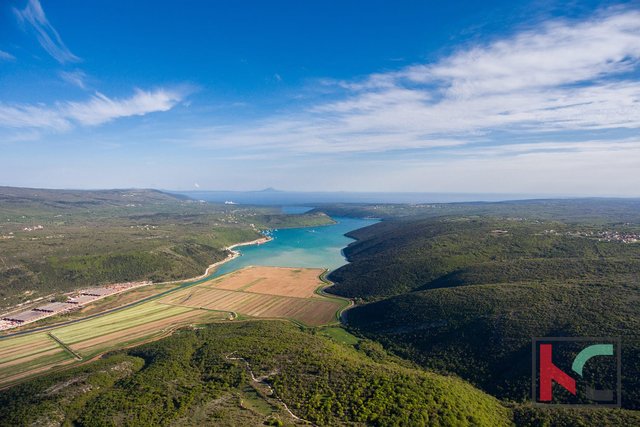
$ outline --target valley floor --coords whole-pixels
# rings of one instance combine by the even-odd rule
[[[112,350],[116,350],[165,336],[180,327],[220,321],[237,321],[249,318],[282,318],[306,325],[316,326],[336,322],[336,312],[348,304],[347,300],[322,296],[315,292],[326,284],[318,277],[325,272],[321,269],[283,268],[278,267],[250,267],[213,279],[206,278],[161,294],[129,307],[91,318],[22,335],[6,337],[0,340],[0,385],[9,385],[46,371],[63,369]]]

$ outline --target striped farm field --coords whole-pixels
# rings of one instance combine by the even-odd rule
[[[57,329],[54,332],[56,337],[63,341],[68,345],[73,345],[92,338],[105,335],[114,332],[135,328],[141,325],[183,313],[192,310],[181,307],[172,307],[151,302],[143,305],[118,312],[112,314],[104,317],[100,317]]]
[[[9,362],[23,355],[32,355],[41,352],[53,349],[58,348],[58,344],[50,338],[44,333],[22,336],[6,342],[3,342],[0,348],[0,364]]]
[[[197,310],[192,310],[182,313],[145,323],[140,324],[130,328],[115,331],[81,341],[70,346],[71,349],[82,355],[89,355],[97,353],[101,353],[116,346],[121,347],[128,346],[142,340],[147,340],[156,336],[161,336],[185,324],[204,323],[214,320],[220,320],[227,317],[225,313],[207,313]]]
[[[249,267],[218,278],[171,294],[158,301],[182,307],[203,308],[222,311],[231,311],[248,316],[263,318],[289,318],[308,325],[321,325],[334,322],[336,312],[345,305],[345,301],[321,296],[315,292],[324,283],[318,278],[324,271],[319,269],[273,267]]]
[[[172,306],[157,303],[152,301],[135,307],[57,329],[51,333],[83,357],[87,357],[114,347],[128,345],[138,340],[149,338],[156,334],[162,334],[165,330],[177,327],[185,324],[222,318],[222,314],[201,311],[186,307]]]
[[[45,333],[39,333],[25,336],[20,336],[10,340],[0,342],[0,383],[9,382],[16,380],[32,371],[37,371],[45,369],[55,365],[70,363],[75,360],[73,356],[63,348],[55,341]]]
[[[315,291],[323,284],[318,277],[324,270],[314,269],[267,267],[249,267],[224,276],[185,287],[136,305],[106,313],[100,316],[76,321],[70,324],[50,327],[45,331],[34,332],[0,339],[0,387],[40,373],[76,364],[108,351],[119,349],[163,336],[182,326],[223,320],[229,318],[229,311],[255,318],[286,318],[308,325],[323,325],[336,321],[336,313],[348,303],[344,300],[320,295]]]
[[[218,313],[185,307],[173,306],[150,301],[136,306],[65,326],[54,328],[47,332],[41,332],[13,337],[0,340],[0,386],[56,367],[80,361],[73,354],[85,359],[106,351],[120,348],[160,336],[178,327],[193,323],[202,323],[225,318],[227,313]]]

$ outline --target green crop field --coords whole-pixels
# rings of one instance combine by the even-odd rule
[[[0,341],[0,384],[12,382],[24,376],[41,371],[47,368],[62,364],[71,363],[74,359],[73,355],[67,351],[45,333],[38,333],[24,336],[19,336],[9,340]]]
[[[102,316],[55,328],[48,331],[7,338],[0,340],[0,384],[10,383],[64,363],[69,364],[77,361],[76,355],[85,359],[110,350],[124,347],[164,335],[177,327],[188,324],[218,320],[225,318],[227,314],[184,307],[171,306],[151,301],[146,303]]]
[[[69,345],[74,345],[95,337],[133,328],[145,324],[170,317],[193,310],[188,308],[163,305],[154,302],[150,302],[135,307],[124,310],[105,316],[78,323],[55,330],[55,335]]]

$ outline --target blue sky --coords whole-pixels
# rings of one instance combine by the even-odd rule
[[[245,190],[272,187],[289,190],[410,191],[640,196],[640,2],[469,1],[447,2],[411,1],[263,1],[211,2],[25,0],[0,3],[0,185],[78,188],[149,187],[180,190],[199,189]]]

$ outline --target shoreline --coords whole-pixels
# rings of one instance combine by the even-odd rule
[[[212,270],[242,255],[240,252],[233,249],[238,247],[245,246],[258,245],[266,243],[274,239],[268,236],[266,236],[250,241],[237,243],[224,248],[224,249],[232,253],[225,258],[225,259],[212,264],[206,269],[204,274],[194,280],[199,280],[208,276],[212,274]],[[184,281],[193,281],[193,278]]]
[[[223,248],[223,249],[232,252],[225,259],[215,262],[207,267],[202,275],[190,278],[170,281],[152,283],[155,285],[163,285],[179,283],[187,283],[203,279],[212,274],[212,270],[242,255],[240,252],[234,250],[236,247],[253,245],[262,244],[272,240],[272,237],[263,237],[250,241],[237,243]]]

